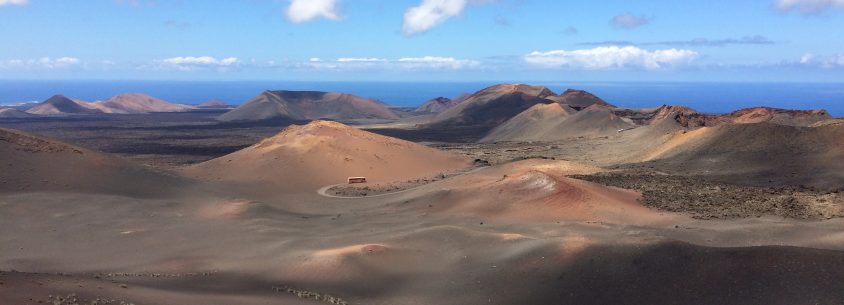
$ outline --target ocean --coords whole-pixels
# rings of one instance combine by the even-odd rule
[[[451,97],[473,92],[495,84],[495,82],[315,82],[293,81],[50,81],[28,80],[1,80],[0,85],[0,104],[13,104],[22,102],[41,101],[59,93],[74,98],[89,101],[102,100],[119,93],[136,92],[144,93],[173,102],[192,104],[202,103],[210,99],[220,99],[236,106],[265,90],[310,90],[344,92],[379,100],[393,106],[416,106],[429,99],[440,96]],[[558,93],[570,88],[587,90],[617,106],[634,108],[658,106],[664,104],[686,105],[702,112],[721,113],[754,106],[767,106],[792,109],[825,109],[837,117],[844,116],[844,83],[732,83],[696,82],[526,82],[531,84],[544,85]]]

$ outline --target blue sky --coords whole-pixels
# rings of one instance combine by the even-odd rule
[[[844,0],[685,0],[611,0],[607,1],[561,0],[175,0],[0,0],[0,79],[14,79],[309,80],[361,80],[624,81],[791,81],[844,82]]]

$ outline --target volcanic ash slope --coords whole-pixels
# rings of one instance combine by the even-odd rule
[[[555,104],[538,105],[518,115],[496,128],[480,141],[482,142],[525,141],[555,141],[568,138],[585,137],[597,137],[615,135],[620,130],[632,128],[636,126],[633,122],[628,119],[617,116],[613,113],[611,107],[595,104],[575,113],[569,106]]]
[[[721,175],[732,180],[748,184],[782,183],[796,185],[804,184],[825,188],[840,189],[844,183],[844,125],[822,125],[815,127],[805,127],[781,125],[769,123],[757,123],[753,124],[725,124],[714,127],[705,127],[685,133],[679,133],[663,144],[650,151],[645,160],[656,162],[686,171]]]
[[[437,115],[431,122],[431,126],[465,126],[469,125],[484,126],[491,126],[500,124],[529,108],[537,104],[548,104],[554,102],[547,98],[557,96],[544,86],[537,86],[510,84],[488,87],[473,94],[457,105]]]
[[[177,177],[136,165],[122,159],[49,139],[39,137],[14,130],[0,129],[0,167],[0,193],[27,192],[61,192],[118,194],[130,196],[149,197],[163,196],[177,191],[184,182]]]

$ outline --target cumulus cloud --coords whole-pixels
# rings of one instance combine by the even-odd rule
[[[583,70],[607,70],[638,69],[655,70],[672,68],[690,64],[700,55],[695,51],[679,49],[670,49],[650,51],[633,46],[610,46],[608,47],[597,47],[592,49],[572,50],[556,50],[544,52],[535,51],[524,56],[525,62],[538,67]]]
[[[66,68],[79,65],[81,63],[80,59],[73,57],[63,57],[57,58],[43,57],[36,59],[13,59],[0,62],[0,68],[9,69],[57,69]]]
[[[323,18],[331,20],[339,20],[337,0],[292,0],[286,11],[286,15],[287,19],[294,23],[300,23],[310,21],[317,18]]]
[[[844,0],[776,0],[775,6],[782,11],[789,11],[796,10],[806,14],[817,14],[832,8],[844,8]]]
[[[0,0],[0,6],[11,5],[19,5],[19,6],[28,4],[29,0]]]
[[[620,15],[616,16],[611,19],[611,24],[618,28],[627,29],[631,29],[639,27],[647,24],[651,21],[651,17],[635,15],[631,13],[627,13]]]
[[[478,4],[494,2],[496,0],[422,0],[420,5],[407,9],[404,15],[403,28],[403,33],[408,36],[417,34],[428,31],[432,28],[441,24],[450,18],[460,15],[468,4]]]
[[[230,57],[219,59],[209,56],[201,56],[197,57],[191,56],[181,56],[179,57],[175,57],[164,59],[159,62],[158,68],[173,69],[184,71],[188,71],[214,68],[223,69],[238,65],[241,61],[235,57]]]

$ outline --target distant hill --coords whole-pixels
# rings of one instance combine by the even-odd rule
[[[600,104],[594,104],[572,115],[558,125],[556,133],[552,135],[558,138],[575,137],[583,136],[588,137],[595,137],[616,134],[621,130],[632,128],[636,126],[631,120],[617,116],[613,112],[611,106]]]
[[[281,189],[311,192],[322,186],[345,182],[348,176],[365,176],[371,182],[387,182],[433,175],[470,166],[470,160],[419,144],[375,134],[339,123],[328,121],[314,121],[305,125],[291,125],[273,137],[267,138],[252,146],[228,155],[189,167],[184,172],[199,179],[220,180],[236,183],[262,186],[261,189],[274,190]]]
[[[656,125],[666,121],[673,121],[683,127],[692,128],[706,126],[713,126],[724,122],[718,116],[709,114],[700,113],[688,107],[675,105],[662,105],[653,112],[652,116],[645,121],[645,125]]]
[[[27,113],[41,115],[66,115],[89,114],[94,114],[103,113],[103,111],[98,109],[93,108],[84,102],[74,100],[62,95],[55,95],[38,104],[26,111]]]
[[[32,114],[12,108],[0,108],[0,118],[22,118],[33,117],[37,115]]]
[[[553,134],[553,129],[572,114],[576,113],[577,111],[567,106],[555,102],[550,104],[538,104],[519,114],[494,129],[485,137],[480,142],[513,141],[541,141],[552,132]]]
[[[218,108],[226,108],[230,107],[225,101],[218,99],[211,99],[207,101],[196,106],[199,108],[205,108],[209,109]]]
[[[436,126],[487,125],[498,125],[537,104],[547,104],[555,102],[547,98],[556,95],[544,86],[534,86],[519,84],[504,84],[486,88],[473,94],[457,105],[437,115],[429,125]]]
[[[453,107],[457,105],[459,101],[452,100],[448,98],[442,97],[438,97],[427,101],[420,106],[415,109],[414,112],[421,113],[440,113]]]
[[[610,107],[600,104],[594,104],[580,111],[576,112],[567,106],[556,104],[544,106],[538,105],[539,109],[531,109],[517,116],[496,128],[481,140],[481,142],[522,141],[552,141],[578,137],[597,137],[617,134],[619,130],[632,128],[636,126],[632,121],[615,115]]]
[[[581,110],[586,108],[595,104],[615,108],[616,106],[610,104],[598,97],[586,91],[582,90],[569,89],[558,96],[550,97],[548,98],[552,100],[568,106],[577,110]]]
[[[794,126],[809,126],[828,123],[833,118],[824,110],[791,110],[766,107],[754,107],[723,114],[700,113],[688,107],[677,105],[663,105],[659,107],[635,109],[619,108],[588,92],[581,90],[569,89],[558,96],[545,87],[515,84],[504,84],[488,87],[467,97],[465,101],[435,116],[420,127],[445,130],[451,127],[461,127],[472,136],[476,136],[483,142],[514,141],[555,141],[575,137],[599,137],[608,136],[636,129],[635,135],[642,137],[659,138],[671,132],[725,124],[748,124],[765,122],[779,125]]]
[[[118,113],[129,114],[144,113],[167,112],[180,112],[192,110],[197,108],[192,106],[172,103],[144,94],[136,93],[127,93],[114,96],[102,102],[89,103],[90,107],[98,109],[106,113]]]
[[[580,111],[567,107],[570,111],[561,111],[555,107],[545,106],[531,108],[498,126],[479,141],[484,142],[513,141],[555,141],[573,137],[590,137],[609,136],[623,130],[637,129],[632,133],[638,136],[652,139],[670,132],[730,124],[743,124],[766,123],[789,126],[808,126],[828,124],[832,119],[825,110],[789,110],[766,107],[758,107],[743,109],[727,114],[711,114],[701,113],[685,106],[673,105],[664,105],[656,108],[634,109],[610,108],[614,107],[596,97],[590,98],[594,103]],[[568,92],[577,92],[575,96],[585,96],[578,91],[569,90]],[[587,102],[578,102],[577,105],[583,105]],[[548,99],[564,100],[552,97]]]
[[[143,94],[137,93],[129,93],[114,96],[105,101],[91,102],[86,102],[72,99],[62,95],[56,95],[43,102],[37,104],[26,111],[31,114],[44,115],[67,115],[90,114],[131,114],[161,112],[177,112],[188,111],[197,108],[192,106],[172,103]]]
[[[266,91],[256,96],[246,103],[220,116],[219,121],[253,121],[280,118],[299,120],[324,119],[360,119],[367,118],[390,119],[398,119],[399,116],[383,104],[377,101],[356,96],[351,94],[310,91]]]
[[[707,126],[714,126],[727,123],[744,124],[761,123],[766,122],[779,125],[798,126],[808,126],[832,119],[832,117],[824,110],[791,110],[766,107],[755,107],[742,109],[726,114],[710,114],[700,113],[690,108],[684,106],[668,105],[663,105],[652,112],[651,117],[644,122],[647,125],[653,125],[664,120],[674,120],[684,127],[693,128]]]
[[[781,125],[802,126],[808,126],[826,120],[833,118],[824,110],[791,110],[767,107],[753,107],[736,111],[726,116],[729,121],[736,123],[753,123],[768,122]]]

